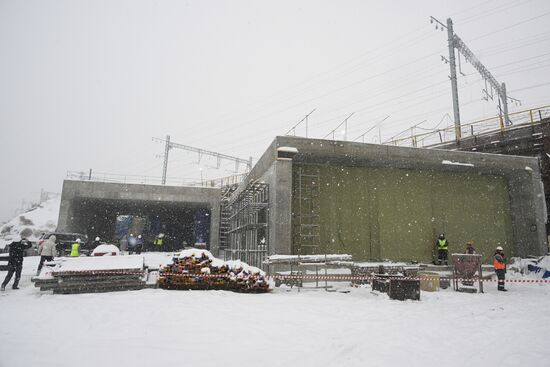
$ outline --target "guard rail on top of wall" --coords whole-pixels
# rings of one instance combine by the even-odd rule
[[[461,124],[460,130],[462,139],[473,136],[478,136],[499,131],[507,131],[523,127],[529,124],[533,126],[539,124],[545,119],[550,118],[550,105],[539,107],[516,112],[509,114],[509,123],[506,123],[502,115]],[[456,141],[456,136],[455,125],[447,127],[417,134],[414,133],[414,128],[411,128],[411,135],[404,137],[395,137],[383,143],[387,145],[419,147],[432,147],[439,144]]]

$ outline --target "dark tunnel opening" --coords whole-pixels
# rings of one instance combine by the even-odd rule
[[[72,204],[74,225],[78,232],[86,234],[90,240],[98,236],[104,241],[116,244],[123,236],[132,234],[136,236],[141,234],[148,248],[152,248],[153,241],[157,235],[161,233],[165,234],[163,250],[167,251],[178,250],[186,246],[205,246],[208,250],[210,242],[210,222],[211,212],[209,208],[199,204],[148,201],[108,200],[80,198],[73,200]]]

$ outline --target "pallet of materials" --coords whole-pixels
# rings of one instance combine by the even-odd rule
[[[188,249],[183,251],[175,256],[170,264],[165,265],[160,269],[158,282],[159,288],[177,290],[226,290],[245,293],[264,293],[269,291],[269,285],[265,277],[265,273],[259,269],[248,265],[239,261],[225,261],[215,258],[208,250],[192,249]]]
[[[111,257],[90,257],[68,258],[54,262],[52,267],[45,267],[41,275],[33,279],[35,287],[39,287],[41,291],[52,291],[56,294],[94,293],[143,289],[146,285],[145,277],[146,273],[143,256],[113,256]]]
[[[419,270],[419,266],[411,265],[401,262],[392,263],[394,262],[385,261],[383,262],[358,262],[352,263],[350,267],[352,276],[353,276],[352,285],[356,286],[370,283],[373,277],[378,274],[382,274],[397,275],[409,277],[416,277]]]

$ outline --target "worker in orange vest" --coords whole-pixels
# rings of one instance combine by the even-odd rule
[[[505,288],[505,284],[506,262],[506,258],[503,252],[503,248],[500,246],[498,246],[495,252],[493,265],[498,279],[498,291],[507,291]]]

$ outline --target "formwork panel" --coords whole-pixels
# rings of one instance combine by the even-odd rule
[[[506,247],[510,246],[512,237],[509,199],[507,183],[503,177],[480,175],[476,173],[438,172],[430,170],[411,170],[391,168],[351,167],[333,165],[307,165],[301,164],[294,167],[293,192],[293,224],[298,203],[296,195],[297,186],[296,179],[297,169],[312,166],[319,172],[320,189],[319,206],[319,246],[314,248],[301,245],[299,239],[294,235],[292,252],[296,254],[333,253],[345,253],[353,255],[355,259],[384,259],[430,261],[433,255],[435,238],[438,233],[445,232],[451,244],[449,252],[463,252],[466,241],[473,241],[479,252],[486,254],[485,261],[489,258],[497,242]],[[297,228],[294,224],[293,231]]]

